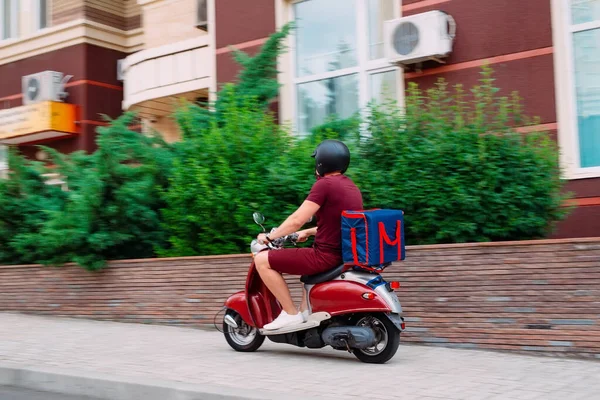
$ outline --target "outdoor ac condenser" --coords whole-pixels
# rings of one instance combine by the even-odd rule
[[[54,71],[46,71],[22,77],[22,86],[23,104],[32,104],[45,101],[62,101],[66,94],[64,90],[65,82],[70,76],[64,76],[63,73]]]
[[[386,59],[391,63],[398,64],[413,64],[429,60],[435,60],[443,63],[441,59],[448,56],[451,52],[456,30],[456,25],[453,18],[447,13],[440,11],[430,11],[384,22],[384,43]]]

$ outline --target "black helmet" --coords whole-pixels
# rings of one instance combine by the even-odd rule
[[[336,140],[325,140],[319,144],[312,155],[315,159],[316,170],[321,177],[328,173],[337,171],[341,171],[343,174],[347,169],[350,162],[350,153],[348,147],[343,142]]]

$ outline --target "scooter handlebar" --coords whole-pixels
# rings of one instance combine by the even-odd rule
[[[296,233],[294,233],[274,240],[269,244],[274,247],[281,248],[287,242],[289,242],[295,245],[299,239],[299,235]]]

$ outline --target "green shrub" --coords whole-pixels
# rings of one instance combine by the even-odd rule
[[[224,120],[222,124],[213,123],[208,131],[197,130],[198,135],[176,145],[177,155],[169,187],[164,194],[166,205],[163,213],[171,247],[159,252],[164,256],[203,254],[235,253],[248,250],[248,238],[256,235],[258,231],[252,220],[252,212],[259,211],[265,213],[271,223],[278,223],[300,203],[299,194],[310,188],[307,181],[299,176],[309,174],[292,163],[294,156],[294,146],[290,135],[278,126],[272,115],[263,111],[254,100],[245,102],[229,101],[222,110]]]
[[[53,212],[37,235],[30,235],[30,240],[37,246],[39,254],[38,262],[55,265],[70,262],[75,262],[93,271],[104,266],[106,260],[151,257],[155,254],[154,249],[163,245],[165,238],[160,222],[160,209],[164,206],[159,192],[167,185],[172,158],[172,149],[159,137],[148,137],[128,129],[134,117],[128,113],[113,121],[109,126],[98,129],[98,150],[90,155],[80,152],[67,156],[48,149],[58,166],[57,170],[65,177],[69,187],[69,193],[61,210]]]
[[[311,157],[314,138],[298,141],[276,122],[268,107],[278,94],[277,59],[284,50],[283,41],[293,27],[290,23],[269,37],[258,53],[253,57],[236,50],[233,55],[241,67],[236,83],[225,85],[219,92],[216,101],[207,109],[188,104],[177,111],[177,120],[184,134],[184,140],[175,145],[176,159],[169,187],[163,194],[167,206],[163,210],[164,226],[169,236],[169,245],[158,252],[163,256],[180,256],[202,254],[219,254],[247,252],[249,239],[258,233],[258,227],[253,223],[252,212],[263,212],[271,225],[278,224],[298,207],[308,193],[314,178],[314,161]]]
[[[191,104],[182,106],[175,114],[184,138],[193,138],[211,128],[211,124],[216,123],[219,127],[226,123],[226,112],[233,107],[242,107],[251,101],[256,109],[266,112],[270,103],[277,97],[280,85],[278,81],[278,57],[285,51],[284,40],[293,28],[293,23],[288,23],[278,31],[270,35],[257,54],[252,57],[242,51],[234,49],[232,53],[236,62],[240,65],[241,69],[237,76],[236,84],[227,84],[219,91],[216,101],[212,102],[207,108],[201,108]]]
[[[41,175],[47,172],[41,163],[28,160],[13,150],[9,152],[9,164],[11,171],[9,179],[0,179],[0,264],[20,264],[35,263],[39,259],[40,251],[37,240],[39,232],[54,213],[63,207],[66,195],[59,187],[45,185],[45,178]]]
[[[561,206],[568,196],[563,193],[564,183],[560,178],[557,146],[546,132],[535,132],[521,135],[510,126],[538,123],[524,117],[518,96],[500,97],[494,84],[490,67],[484,67],[480,84],[471,89],[471,95],[467,96],[460,85],[456,86],[453,93],[449,93],[446,82],[442,80],[425,94],[414,84],[408,84],[405,114],[395,107],[383,106],[372,107],[368,124],[369,137],[361,143],[362,171],[359,181],[369,207],[395,208],[404,210],[406,215],[406,236],[409,243],[419,244],[530,239],[545,237],[551,230],[554,222],[563,218],[569,210]]]

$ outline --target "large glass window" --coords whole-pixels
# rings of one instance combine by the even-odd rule
[[[596,0],[571,0],[571,23],[575,25],[595,21],[600,20],[600,1]]]
[[[353,74],[299,84],[297,90],[299,111],[298,125],[299,132],[309,132],[310,129],[323,123],[329,115],[336,115],[340,118],[349,118],[359,109],[358,80],[357,74]]]
[[[48,21],[48,0],[36,0],[36,20],[38,29],[43,29],[49,26]]]
[[[370,74],[370,98],[378,103],[384,103],[396,99],[398,87],[396,77],[398,71],[385,71],[387,72],[382,72]]]
[[[577,127],[579,154],[579,168],[600,167],[600,0],[570,0],[571,12],[571,39],[573,60],[575,104],[577,115]]]
[[[384,56],[383,22],[387,20],[393,19],[395,14],[394,9],[394,1],[368,0],[369,30],[369,55],[371,60],[379,59]]]
[[[14,38],[17,36],[18,20],[18,0],[0,0],[0,39],[5,39]]]
[[[294,82],[296,93],[296,108],[298,131],[302,134],[308,133],[313,128],[323,123],[330,116],[334,114],[340,118],[348,118],[367,105],[370,100],[381,101],[398,96],[398,68],[389,65],[383,57],[383,22],[397,16],[397,0],[306,0],[294,2],[293,9],[296,26]]]
[[[355,66],[358,64],[356,46],[357,42],[356,21],[356,0],[308,0],[295,4],[295,18],[298,28],[296,40],[296,70],[297,76],[313,75]]]

